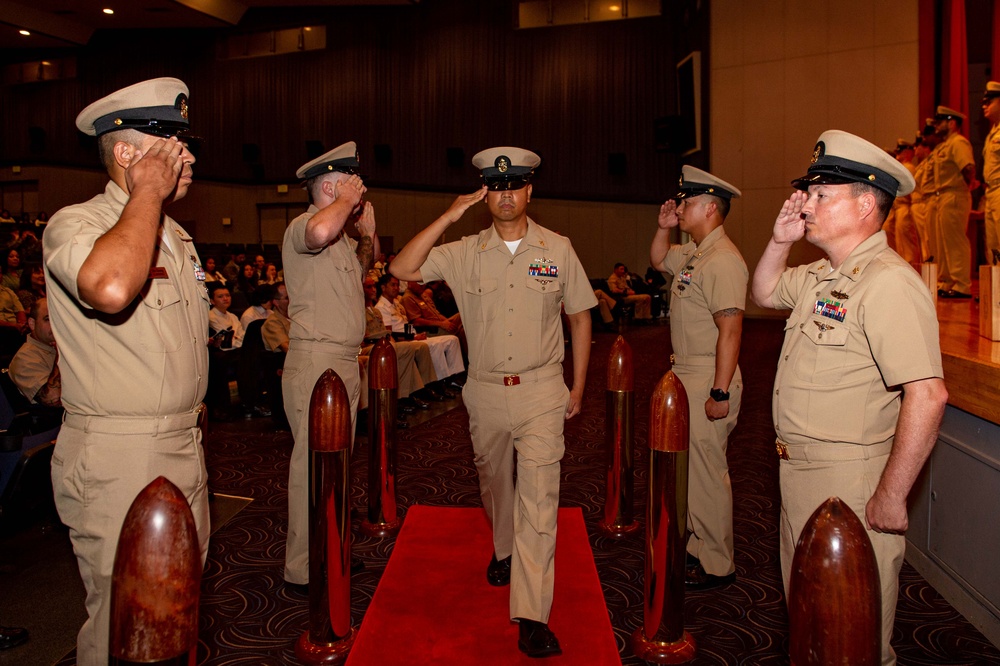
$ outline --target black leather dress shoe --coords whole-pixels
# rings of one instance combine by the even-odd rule
[[[408,397],[400,400],[397,404],[397,408],[400,414],[408,415],[415,413],[416,409],[415,405],[409,402],[403,402],[403,400],[409,400]]]
[[[422,399],[415,397],[411,395],[410,398],[418,409],[426,410],[430,408],[430,404]]]
[[[707,573],[700,564],[687,568],[685,578],[685,589],[690,590],[709,590],[731,584],[736,580],[736,572],[723,576],[719,576]]]
[[[937,292],[938,297],[947,297],[947,291],[943,289],[938,289]]]
[[[396,422],[396,426],[397,430],[401,430],[408,429],[409,425],[407,421],[399,417]]]
[[[971,298],[971,294],[960,292],[953,290],[949,290],[941,297],[949,299],[967,299]]]
[[[501,560],[497,560],[496,556],[494,553],[487,570],[487,580],[490,585],[498,587],[506,586],[510,583],[511,563],[511,555]]]
[[[519,624],[519,635],[518,646],[520,650],[530,657],[541,658],[558,655],[562,653],[559,643],[556,637],[546,624],[541,622],[517,617]]]
[[[28,640],[29,635],[27,629],[19,627],[10,627],[0,626],[0,650],[10,649],[22,644]]]

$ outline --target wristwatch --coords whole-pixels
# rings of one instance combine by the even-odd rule
[[[719,402],[724,402],[730,400],[730,393],[719,388],[712,388],[710,391],[710,396],[714,401]]]

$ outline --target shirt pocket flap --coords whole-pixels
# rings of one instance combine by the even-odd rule
[[[847,327],[838,322],[834,323],[830,323],[819,318],[814,318],[807,321],[802,329],[803,333],[812,341],[816,344],[830,347],[846,345],[849,333]]]
[[[526,279],[526,286],[530,289],[538,293],[551,294],[561,292],[561,286],[558,280],[553,280],[537,278],[533,276],[528,276]]]

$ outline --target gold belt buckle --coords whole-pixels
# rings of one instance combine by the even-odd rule
[[[776,450],[778,455],[780,459],[785,460],[789,460],[787,446],[783,443],[779,441],[776,441]]]
[[[672,367],[676,362],[676,358],[674,353],[670,354],[669,361]]]
[[[505,375],[503,378],[503,384],[508,387],[515,386],[520,384],[520,379],[518,374],[514,374],[512,375]]]

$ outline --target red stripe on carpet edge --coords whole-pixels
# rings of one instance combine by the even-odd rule
[[[481,665],[539,664],[538,660],[528,658],[517,649],[518,627],[509,621],[509,587],[493,588],[485,581],[485,570],[492,553],[491,529],[482,508],[431,507],[418,505],[410,507],[393,551],[347,661],[351,666],[416,665]],[[564,654],[543,661],[547,664],[585,664],[597,666],[621,663],[580,508],[559,508],[554,599],[549,625],[558,637]]]

